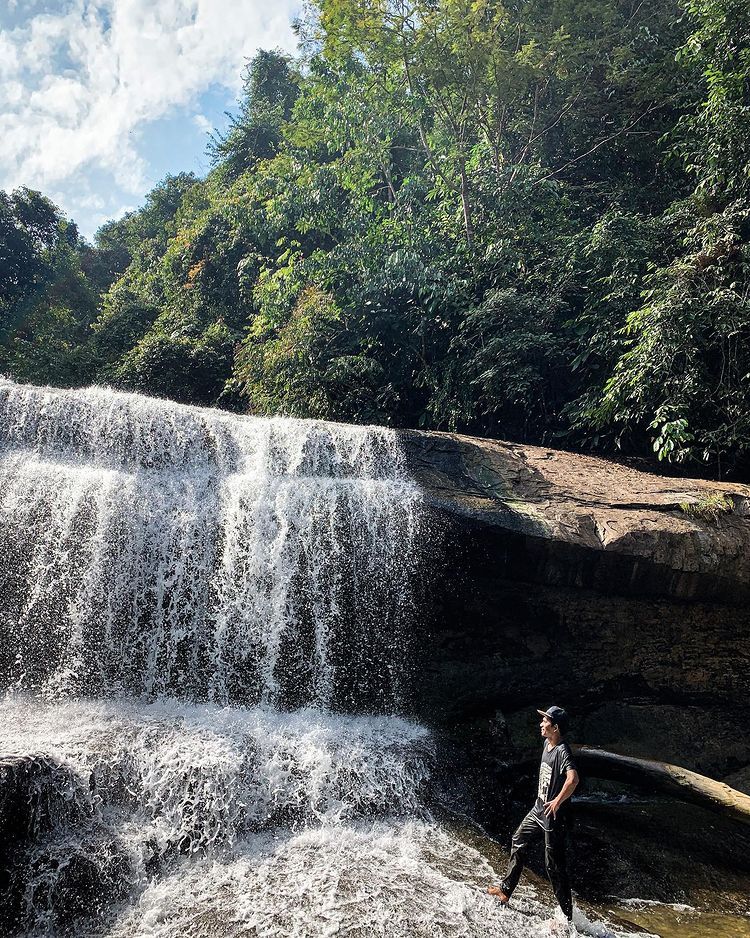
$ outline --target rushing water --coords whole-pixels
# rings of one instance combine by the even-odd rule
[[[11,559],[0,575],[0,612],[13,637],[2,662],[5,684],[55,699],[72,693],[153,698],[166,695],[228,703],[392,709],[400,704],[403,654],[408,644],[420,495],[406,474],[395,435],[385,430],[281,419],[244,418],[98,389],[74,393],[23,387],[0,383],[0,502],[3,514],[0,554]]]
[[[6,692],[0,728],[0,755],[36,757],[28,840],[13,869],[11,891],[16,932],[29,935],[124,936],[368,936],[514,938],[547,934],[550,906],[527,885],[507,911],[484,892],[493,874],[484,858],[433,820],[427,807],[433,748],[428,730],[400,716],[408,699],[415,603],[424,538],[420,492],[408,475],[396,435],[389,431],[296,420],[239,417],[100,389],[72,392],[19,386],[0,381],[0,607],[0,679]]]

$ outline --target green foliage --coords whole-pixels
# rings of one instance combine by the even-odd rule
[[[204,404],[216,401],[229,374],[233,348],[233,336],[225,325],[216,322],[201,332],[188,322],[181,328],[175,323],[158,319],[154,326],[111,370],[112,383],[131,390],[146,392],[188,403]]]
[[[341,315],[331,297],[313,287],[307,287],[298,298],[287,321],[276,329],[270,316],[260,316],[255,320],[250,335],[238,354],[236,365],[237,384],[249,403],[251,412],[261,414],[281,414],[327,418],[335,417],[335,384],[329,376],[329,346],[335,336]]]
[[[698,112],[690,112],[682,117],[677,128],[675,149],[697,181],[697,191],[710,194],[726,202],[747,197],[750,192],[750,15],[745,0],[687,0],[686,5],[696,28],[677,55],[687,66],[701,70],[704,82],[704,97]]]
[[[82,269],[81,244],[76,227],[66,219],[52,203],[38,192],[21,188],[9,195],[0,191],[0,369],[23,380],[64,384],[81,382],[90,372],[90,352],[86,346],[87,330],[95,315],[95,295]]]
[[[750,252],[745,234],[750,218],[745,209],[733,205],[721,213],[695,221],[685,251],[665,267],[656,268],[646,280],[645,304],[629,315],[624,330],[627,345],[605,387],[598,419],[620,424],[625,430],[642,425],[655,432],[654,449],[661,458],[679,461],[701,459],[708,461],[741,454],[750,442],[750,402],[748,382],[750,371],[750,298],[748,293]]]
[[[674,156],[682,162],[694,189],[686,198],[672,202],[663,215],[664,226],[671,231],[674,247],[665,257],[657,258],[643,283],[641,303],[632,308],[621,331],[624,348],[604,386],[603,394],[587,414],[594,426],[617,428],[618,439],[644,440],[650,432],[657,458],[681,462],[702,460],[720,471],[740,465],[750,448],[750,169],[750,16],[746,4],[730,0],[692,0],[687,5],[696,28],[677,56],[686,69],[699,69],[703,79],[703,100],[695,111],[683,115],[671,137]]]
[[[23,379],[72,384],[95,380],[187,401],[271,413],[446,429],[636,455],[714,473],[747,473],[750,463],[750,14],[741,0],[688,0],[626,5],[617,0],[387,0],[314,0],[299,28],[300,56],[261,51],[246,67],[241,99],[228,131],[211,142],[212,171],[201,181],[186,173],[168,177],[148,195],[143,208],[101,228],[91,247],[42,195],[24,192],[0,196],[0,368]]]
[[[298,77],[288,57],[276,52],[260,51],[248,65],[243,78],[244,95],[237,116],[230,115],[231,124],[226,134],[214,134],[210,147],[211,156],[226,178],[233,179],[253,168],[257,161],[272,157],[278,150],[282,140],[282,126],[289,119],[298,91]]]
[[[512,435],[528,438],[554,422],[559,403],[547,396],[558,386],[554,372],[566,368],[566,336],[558,326],[565,318],[565,305],[560,295],[524,295],[515,287],[488,291],[479,306],[469,310],[461,323],[458,338],[451,344],[458,366],[455,383],[457,392],[463,384],[467,404],[466,421],[496,428],[509,428]]]

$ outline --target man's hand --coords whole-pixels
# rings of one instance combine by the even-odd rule
[[[544,813],[545,817],[551,817],[556,820],[556,815],[560,805],[559,797],[550,801],[544,803]]]
[[[579,778],[576,770],[571,768],[566,771],[566,780],[562,789],[555,799],[544,803],[544,817],[556,819],[556,815],[562,804],[572,795],[578,784]]]

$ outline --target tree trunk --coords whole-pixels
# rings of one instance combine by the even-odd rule
[[[678,766],[663,762],[641,759],[583,746],[573,746],[576,760],[582,774],[619,781],[644,785],[652,789],[698,805],[750,825],[750,796],[736,790],[723,783]]]
[[[462,158],[460,162],[460,176],[461,184],[460,188],[466,237],[469,248],[473,248],[474,240],[474,233],[473,220],[469,195],[469,184],[466,169],[465,160]]]

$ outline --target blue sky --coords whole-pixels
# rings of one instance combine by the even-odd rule
[[[139,206],[144,196],[165,174],[191,170],[202,175],[209,167],[206,149],[208,131],[226,126],[225,111],[233,109],[240,90],[243,64],[260,48],[295,49],[291,21],[299,11],[299,0],[71,0],[0,0],[0,190],[24,185],[39,189],[54,200],[90,240],[101,223]]]

